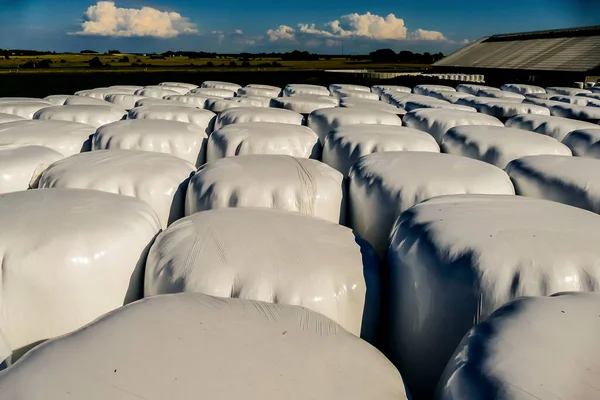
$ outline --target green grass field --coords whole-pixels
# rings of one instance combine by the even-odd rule
[[[428,65],[414,64],[384,63],[374,63],[369,60],[353,61],[341,57],[328,59],[323,58],[317,61],[283,61],[277,58],[259,58],[251,59],[242,67],[243,61],[235,57],[227,57],[223,56],[211,59],[193,59],[183,56],[169,57],[165,59],[152,59],[148,56],[125,54],[108,55],[104,54],[57,54],[55,55],[31,56],[11,56],[10,59],[0,58],[0,74],[6,73],[75,72],[94,72],[109,71],[113,72],[168,71],[172,70],[185,71],[269,71],[302,71],[336,69],[374,69],[395,70],[404,72],[421,71],[429,67]],[[50,68],[22,68],[27,63],[38,63],[45,59],[51,60]],[[106,67],[89,67],[89,61],[97,56]],[[118,62],[122,57],[127,57],[129,62]],[[281,64],[276,66],[264,66],[274,62]],[[132,66],[133,63],[140,64],[147,64],[147,66]],[[230,65],[234,61],[236,66]]]

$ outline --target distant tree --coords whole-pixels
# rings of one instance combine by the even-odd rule
[[[127,56],[125,56],[121,58],[118,61],[118,62],[123,63],[129,63],[130,61],[129,57]]]
[[[10,56],[8,55],[6,55],[5,58],[6,60],[10,60]]]
[[[110,55],[117,54],[121,54],[121,52],[117,50],[109,50],[108,53]]]
[[[397,60],[397,54],[391,49],[380,49],[373,52],[369,53],[369,56],[372,61],[377,62],[393,62]]]
[[[137,58],[136,62],[139,63],[141,63],[143,61],[139,58]]]
[[[94,57],[88,62],[90,67],[94,68],[103,67],[103,63],[100,61],[99,57]]]
[[[20,68],[25,69],[45,69],[50,68],[50,65],[52,61],[49,59],[44,59],[38,62],[30,61],[29,61],[23,64]]]
[[[206,63],[206,67],[214,67],[214,64],[213,63],[209,61],[209,62]]]
[[[80,54],[96,54],[99,52],[92,50],[84,50],[80,51]]]
[[[237,67],[237,65],[235,61],[232,61],[229,63],[229,67]]]
[[[66,62],[66,60],[62,59],[60,61],[61,64],[65,64]]]
[[[242,62],[241,66],[244,67],[250,67],[250,63],[247,61],[243,61],[245,62]]]

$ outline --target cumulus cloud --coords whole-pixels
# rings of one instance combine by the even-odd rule
[[[285,40],[292,41],[296,41],[299,36],[317,36],[330,39],[340,39],[357,37],[376,40],[409,40],[432,41],[449,41],[441,32],[418,29],[413,32],[409,32],[403,19],[397,17],[393,14],[389,14],[384,17],[368,12],[364,14],[357,13],[345,15],[336,20],[330,21],[320,28],[313,24],[299,24],[297,29],[285,25],[281,25],[277,28],[268,30],[267,35],[270,41]]]
[[[285,40],[295,40],[295,29],[291,27],[285,25],[281,25],[275,29],[270,29],[267,31],[267,35],[270,41]]]
[[[113,1],[98,1],[96,5],[90,6],[85,13],[86,20],[82,25],[82,30],[75,33],[79,35],[85,35],[119,37],[140,37],[147,36],[166,39],[176,37],[182,34],[194,34],[198,33],[196,25],[190,22],[188,18],[182,17],[179,13],[162,11],[149,7],[143,7],[139,9],[117,7]]]

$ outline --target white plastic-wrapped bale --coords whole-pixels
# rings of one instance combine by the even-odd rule
[[[321,153],[321,147],[317,134],[306,126],[266,122],[248,122],[228,125],[211,133],[207,148],[207,162],[227,157],[256,154],[276,154],[287,155],[300,158],[307,158],[320,159]]]
[[[600,100],[600,93],[582,93],[584,94],[579,94],[575,96],[577,97],[583,97],[589,99]]]
[[[333,108],[338,105],[338,101],[335,97],[310,95],[294,95],[296,96],[273,98],[270,103],[270,106],[276,108],[281,108],[293,111],[298,113],[307,115],[316,110],[327,108]]]
[[[302,115],[296,112],[284,109],[278,109],[263,107],[240,107],[226,110],[220,113],[215,123],[215,130],[231,124],[250,122],[270,122],[283,123],[295,125],[302,125],[304,119]]]
[[[470,97],[464,97],[456,100],[456,104],[464,105],[476,108],[477,106],[489,104],[494,104],[499,102],[506,103],[520,104],[524,102],[518,99],[508,98],[504,98],[500,99],[491,97],[478,97],[472,96]],[[528,104],[535,104],[533,103],[527,103],[527,100],[524,101]]]
[[[352,98],[365,99],[379,101],[379,95],[375,93],[368,92],[360,90],[339,89],[332,92],[333,96],[339,99],[344,98]]]
[[[204,108],[205,104],[207,100],[211,99],[211,97],[198,95],[168,95],[170,96],[165,96],[164,100],[167,100],[194,106],[197,108]],[[172,105],[178,105],[177,103]]]
[[[23,117],[13,114],[0,113],[0,124],[4,123],[26,120]]]
[[[483,85],[471,84],[459,84],[456,88],[457,92],[465,93],[471,95],[478,96],[481,90],[485,90],[486,92],[497,91],[501,91],[501,89],[493,87]]]
[[[378,94],[380,96],[384,94],[386,92],[398,92],[411,93],[413,90],[409,87],[393,85],[375,85],[371,87],[371,92]]]
[[[66,98],[63,105],[98,105],[109,106],[112,104],[105,100],[87,96],[71,96]]]
[[[525,100],[525,96],[521,94],[508,91],[504,91],[492,90],[483,89],[479,91],[478,96],[495,98],[498,99],[510,99],[513,101],[521,101]]]
[[[299,84],[289,84],[284,88],[283,95],[286,96],[306,95],[329,96],[330,94],[329,90],[326,87],[317,85]]]
[[[36,188],[37,180],[42,172],[51,164],[65,157],[56,151],[46,147],[38,146],[0,146],[0,178],[0,194],[25,190],[29,189],[30,185]]]
[[[228,82],[212,81],[206,81],[202,83],[201,88],[214,89],[221,89],[236,93],[241,87],[240,85],[233,83]]]
[[[409,128],[398,126],[392,126],[372,124],[357,124],[344,126],[333,130],[326,137],[323,152],[323,162],[339,171],[346,176],[352,165],[356,163],[358,159],[366,155],[378,152],[401,151],[412,151],[435,152],[439,153],[440,149],[435,139],[427,133]]]
[[[139,100],[135,102],[135,107],[154,106],[170,106],[189,107],[198,108],[196,104],[192,103],[183,102],[174,100],[154,98],[150,98],[146,97]],[[172,96],[182,96],[177,94]],[[170,95],[165,97],[171,97]],[[187,97],[186,95],[181,97]]]
[[[426,132],[432,135],[438,143],[442,142],[444,136],[448,130],[456,126],[467,125],[490,126],[505,126],[502,122],[496,118],[485,114],[461,111],[454,110],[432,109],[419,109],[410,112],[405,115],[403,119],[403,125],[412,128]]]
[[[83,329],[63,338],[49,342],[30,352],[27,359],[0,375],[0,397],[8,399],[19,398],[31,400],[63,400],[69,397],[102,400],[164,399],[183,400],[195,398],[265,400],[274,398],[325,400],[340,398],[348,400],[376,399],[381,400],[407,400],[407,395],[400,374],[379,351],[345,330],[325,316],[300,307],[264,303],[247,300],[217,298],[200,294],[187,293],[151,297],[107,315]]]
[[[600,107],[600,98],[596,99],[589,97],[581,95],[570,96],[564,95],[555,95],[550,98],[550,100],[562,102],[582,106],[591,106]]]
[[[518,115],[506,121],[506,127],[510,127],[527,130],[553,137],[557,140],[562,141],[566,135],[575,130],[588,129],[598,129],[598,125],[592,124],[587,122],[553,116],[548,116],[529,114],[524,114],[522,115]]]
[[[227,89],[217,88],[199,88],[191,91],[190,94],[205,96],[215,98],[227,98],[236,96],[237,91]]]
[[[595,86],[590,88],[589,90],[593,93],[600,93],[600,84],[597,83]]]
[[[75,155],[50,165],[42,174],[39,180],[38,188],[57,188],[90,189],[134,197],[144,201],[150,205],[158,215],[163,229],[183,216],[186,190],[188,179],[195,170],[195,165],[177,157],[162,153],[132,150],[100,150]]]
[[[323,144],[328,133],[337,128],[349,125],[362,124],[374,124],[398,126],[402,126],[402,120],[395,114],[388,112],[369,109],[349,108],[331,108],[315,110],[308,116],[308,127],[315,131]]]
[[[274,97],[278,97],[281,93],[282,89],[278,87],[271,86],[265,85],[259,85],[253,84],[255,85],[249,85],[243,88],[238,89],[237,94],[240,96],[255,96]]]
[[[432,197],[453,194],[514,194],[514,188],[507,174],[502,170],[494,166],[477,160],[453,155],[428,152],[385,152],[372,154],[361,158],[351,167],[349,175],[349,226],[370,243],[381,256],[385,254],[389,237],[394,221],[399,215],[413,206]]]
[[[472,195],[444,196],[421,203],[401,215],[394,225],[386,260],[387,279],[383,280],[383,300],[387,307],[384,312],[382,350],[399,369],[412,395],[416,398],[430,398],[445,366],[463,337],[475,324],[488,318],[490,314],[508,302],[522,296],[544,296],[563,291],[593,291],[598,289],[600,273],[600,250],[596,239],[600,234],[600,216],[584,210],[554,202],[517,196],[480,196]]]
[[[337,91],[342,91],[347,90],[354,91],[371,92],[371,89],[368,87],[360,85],[348,84],[332,84],[330,85],[329,86],[329,90],[332,94]]]
[[[550,109],[552,115],[554,116],[596,123],[600,122],[600,107],[588,106],[584,106],[566,103],[562,103],[553,105]]]
[[[152,90],[156,90],[158,92],[165,90],[172,92],[174,92],[177,94],[184,95],[190,92],[190,90],[184,87],[178,86],[155,85],[154,85],[148,85],[150,86],[145,86],[144,89]],[[168,95],[172,94],[173,93],[168,93]]]
[[[38,98],[28,97],[0,97],[0,104],[9,103],[13,103],[11,104],[22,102],[27,103],[34,102],[45,103],[51,106],[51,102],[47,100]]]
[[[407,99],[403,106],[407,112],[419,109],[439,109],[452,110],[464,112],[469,112],[476,113],[477,111],[475,108],[467,106],[456,104],[450,103],[446,101],[439,100],[432,97],[428,99]]]
[[[0,113],[5,114],[12,114],[21,117],[25,119],[33,119],[34,116],[38,111],[51,106],[50,102],[44,101],[33,101],[29,102],[17,102],[13,103],[9,102],[0,102]]]
[[[600,214],[600,160],[586,157],[569,157],[557,155],[535,155],[524,157],[514,160],[506,166],[506,171],[512,180],[518,195],[555,201],[588,210]]]
[[[147,87],[135,91],[133,94],[151,98],[161,99],[166,96],[171,95],[175,95],[182,94],[177,91],[171,90],[164,87],[157,86],[149,88]]]
[[[508,400],[527,399],[548,400],[561,399],[566,400],[593,399],[598,396],[597,383],[600,379],[597,367],[600,358],[595,344],[600,331],[598,312],[600,305],[600,295],[595,293],[563,293],[548,297],[533,297],[518,299],[504,306],[492,314],[490,318],[471,329],[465,336],[448,364],[440,381],[436,398],[440,400],[464,400],[471,399]]]
[[[127,114],[125,110],[112,105],[108,106],[94,105],[73,105],[69,106],[53,106],[41,109],[34,114],[33,118],[39,120],[49,120],[73,122],[77,122],[99,127],[108,123],[114,122],[125,118]]]
[[[396,106],[401,108],[405,108],[408,103],[411,102],[421,101],[427,104],[433,104],[450,105],[451,103],[447,101],[435,98],[431,96],[413,94],[409,94],[401,93],[399,97],[395,95],[388,98],[387,101],[388,103]],[[446,92],[449,93],[455,93],[453,92]]]
[[[475,159],[489,163],[504,169],[508,163],[515,159],[530,155],[548,154],[570,156],[572,151],[565,145],[551,137],[519,129],[490,126],[458,126],[449,130],[444,137],[441,146],[442,152]]]
[[[94,126],[86,124],[74,122],[49,120],[44,121],[36,120],[21,120],[19,121],[11,122],[0,125],[0,146],[24,146],[33,145],[47,147],[56,151],[67,157],[80,152],[91,150],[91,137],[94,133],[96,129]]]
[[[255,107],[269,107],[271,103],[272,97],[260,96],[253,95],[251,96],[243,95],[245,96],[240,96],[226,99],[237,102],[246,106]]]
[[[563,87],[549,87],[545,89],[547,93],[557,94],[558,95],[575,96],[579,94],[584,94],[591,93],[591,91],[589,90],[579,88]]]
[[[133,119],[163,120],[185,122],[201,127],[208,135],[212,132],[215,120],[215,114],[207,110],[199,109],[194,107],[182,106],[170,106],[153,105],[147,106],[137,107],[129,111],[127,118]]]
[[[541,106],[545,107],[549,109],[556,105],[561,105],[566,103],[563,102],[559,102],[559,101],[542,98],[526,98],[523,102],[523,104],[532,104]]]
[[[546,93],[546,90],[543,88],[538,86],[522,84],[506,84],[501,86],[501,90],[504,91],[516,93],[523,95],[531,94],[536,93]]]
[[[4,194],[0,198],[0,218],[3,228],[0,232],[0,256],[2,260],[3,278],[0,301],[3,311],[0,320],[0,329],[4,332],[12,350],[22,352],[40,342],[75,330],[104,314],[142,297],[144,267],[149,246],[160,229],[158,218],[150,206],[141,200],[92,190],[70,189],[30,190]]]
[[[206,162],[206,148],[208,137],[205,129],[192,124],[177,121],[141,119],[143,120],[127,120],[119,121],[99,127],[92,139],[92,150],[110,150],[117,149],[150,151],[169,154],[177,157],[199,166]]]
[[[96,99],[103,100],[106,95],[112,93],[116,92],[115,91],[114,89],[104,88],[96,88],[94,89],[89,89],[78,91],[74,93],[76,96],[80,96],[96,98]]]
[[[188,83],[176,82],[162,82],[158,84],[160,85],[158,86],[178,87],[186,88],[188,90],[192,90],[198,88],[198,85]]]
[[[245,105],[239,102],[234,101],[222,98],[213,98],[205,100],[204,108],[217,114],[229,109],[236,108],[248,108],[248,105]]]
[[[551,111],[545,107],[537,105],[521,103],[509,102],[500,100],[496,101],[491,101],[481,104],[473,105],[478,112],[496,117],[502,121],[517,115],[526,114],[544,115],[549,116]]]
[[[391,104],[385,103],[381,101],[368,100],[355,98],[341,98],[340,101],[340,107],[349,108],[354,108],[374,110],[388,112],[400,116],[400,117],[406,114],[406,110]]]
[[[570,148],[575,156],[596,158],[600,160],[600,125],[597,128],[576,130],[571,132],[565,136],[562,142]]]
[[[115,93],[124,94],[134,94],[136,90],[142,89],[143,87],[144,86],[132,85],[114,85],[107,88],[108,89],[109,89]]]
[[[342,224],[345,219],[345,204],[343,175],[334,169],[316,160],[296,158],[283,155],[247,155],[243,156],[225,158],[208,163],[201,167],[191,179],[187,192],[186,216],[197,212],[221,208],[246,208],[250,207],[273,208],[297,212]]]
[[[529,93],[524,95],[526,99],[530,99],[534,98],[539,99],[550,100],[551,98],[556,96],[556,94],[548,93]]]
[[[65,95],[59,94],[57,95],[51,95],[44,97],[44,100],[48,101],[52,105],[63,105],[67,98],[71,97],[73,95]]]
[[[416,96],[411,93],[396,91],[398,92],[388,91],[384,91],[384,92],[380,97],[380,101],[384,103],[393,104],[398,101],[399,101],[403,98],[410,96]],[[449,93],[453,93],[451,92],[446,92]]]
[[[122,108],[128,111],[136,107],[136,102],[145,98],[146,97],[138,95],[130,94],[109,94],[105,96],[105,100],[113,104],[118,107]]]
[[[448,86],[440,85],[431,85],[426,84],[422,85],[418,85],[413,88],[413,93],[417,94],[418,95],[423,95],[427,96],[431,93],[435,93],[443,91],[448,92],[456,92],[456,89],[452,87]]]
[[[441,92],[430,93],[429,96],[436,99],[446,101],[452,103],[457,103],[461,99],[465,99],[474,98],[475,96],[467,93],[461,92],[453,92],[439,91]]]
[[[351,229],[335,223],[289,211],[254,208],[236,209],[232,208],[197,213],[178,221],[158,237],[149,254],[146,266],[144,295],[149,296],[181,292],[193,292],[222,297],[230,297],[274,303],[303,306],[329,317],[350,332],[372,342],[376,339],[380,310],[380,279],[378,258],[369,244],[355,235]]]

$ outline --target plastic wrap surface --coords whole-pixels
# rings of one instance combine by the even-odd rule
[[[384,152],[367,155],[358,160],[352,167],[349,174],[349,226],[370,243],[380,255],[384,255],[387,248],[388,238],[394,222],[399,215],[413,206],[432,197],[453,194],[514,194],[514,188],[507,174],[502,170],[490,164],[459,156],[428,152]]]
[[[198,88],[198,85],[188,83],[176,82],[162,82],[158,84],[160,85],[158,86],[180,87],[185,88],[189,90],[192,90]]]
[[[191,105],[197,108],[204,108],[206,101],[212,97],[197,95],[171,95],[169,96],[165,96],[164,100],[168,100],[173,101],[184,104]],[[175,105],[177,104],[172,104]]]
[[[339,99],[344,98],[355,98],[379,101],[379,96],[378,94],[360,90],[342,89],[338,89],[334,91],[331,94]]]
[[[0,146],[0,186],[0,194],[25,190],[29,189],[32,182],[36,182],[42,172],[52,163],[65,157],[56,151],[46,147],[38,146]]]
[[[375,85],[371,87],[371,91],[381,96],[382,95],[386,92],[398,92],[411,93],[412,89],[409,87],[393,85]]]
[[[387,112],[368,109],[348,108],[332,108],[328,109],[322,109],[314,111],[308,116],[308,127],[314,130],[317,134],[323,143],[328,133],[337,128],[349,125],[362,124],[376,124],[398,126],[402,126],[402,120],[397,115]]]
[[[525,115],[518,115],[506,121],[506,127],[510,127],[527,130],[550,136],[560,141],[562,141],[568,133],[576,130],[587,129],[598,129],[598,125],[592,124],[587,122],[564,118],[553,116],[548,116],[527,114]]]
[[[103,126],[97,130],[92,139],[92,146],[93,150],[116,149],[151,151],[169,154],[180,158],[198,166],[203,165],[206,161],[206,148],[208,137],[204,129],[192,124],[177,121],[157,120],[123,120]]]
[[[3,312],[0,318],[0,329],[4,332],[12,350],[22,350],[31,345],[75,330],[105,313],[142,297],[143,270],[149,245],[160,229],[158,218],[150,206],[138,199],[90,190],[66,189],[41,189],[9,193],[0,196],[0,218],[2,225],[0,232],[0,256],[2,260],[2,273],[1,304]]]
[[[346,176],[353,164],[357,162],[360,157],[377,152],[402,151],[440,152],[440,148],[433,137],[424,132],[405,127],[367,124],[349,125],[335,129],[327,135],[323,151],[323,162],[339,171]]]
[[[118,107],[122,108],[128,111],[136,107],[136,102],[145,98],[146,97],[138,95],[130,94],[109,94],[105,96],[105,100],[113,104]]]
[[[387,278],[384,282],[384,302],[388,305],[384,319],[383,351],[399,369],[413,397],[431,395],[445,366],[463,337],[474,325],[488,318],[490,314],[508,302],[522,296],[544,296],[563,291],[597,291],[600,275],[600,250],[596,239],[600,234],[600,216],[584,210],[553,202],[517,196],[480,196],[472,195],[444,196],[421,203],[400,216],[394,227],[387,256]]]
[[[247,300],[214,298],[206,295],[186,293],[148,298],[105,316],[84,329],[32,351],[26,360],[0,376],[0,397],[34,400],[65,400],[71,397],[91,400],[190,399],[194,398],[263,400],[276,398],[298,400],[310,398],[314,400],[348,399],[407,400],[400,374],[381,353],[324,316],[300,307],[264,303]]]
[[[241,107],[227,110],[219,114],[219,115],[215,123],[215,130],[223,127],[227,125],[249,122],[273,122],[297,125],[302,125],[304,119],[301,114],[289,110],[281,109],[276,109],[265,107]]]
[[[600,160],[586,157],[570,157],[554,155],[537,155],[523,157],[513,161],[506,167],[506,171],[515,185],[515,190],[518,195],[555,201],[588,210],[600,214]]]
[[[523,114],[550,115],[550,110],[547,108],[542,106],[530,104],[509,102],[500,100],[495,102],[489,102],[482,104],[474,105],[478,112],[496,117],[497,118],[509,118],[518,115]]]
[[[182,217],[184,213],[185,193],[189,177],[195,170],[194,164],[167,154],[152,152],[132,150],[100,150],[75,155],[50,165],[42,174],[39,180],[39,188],[59,188],[90,189],[133,197],[143,200],[153,208],[160,220],[163,228]]]
[[[271,107],[287,109],[302,114],[309,114],[317,109],[332,108],[336,107],[338,105],[338,101],[335,97],[311,95],[294,95],[296,96],[287,97],[273,98],[270,103]]]
[[[51,106],[45,101],[32,101],[28,102],[22,101],[17,102],[0,102],[0,113],[5,114],[11,114],[27,119],[31,120],[38,111]]]
[[[1,124],[0,127],[0,146],[19,146],[36,145],[50,148],[62,154],[66,157],[84,151],[89,151],[91,148],[91,137],[97,129],[93,126],[81,123],[52,120],[23,120]]]
[[[106,100],[88,96],[71,96],[66,98],[63,105],[95,105],[108,106],[113,105]]]
[[[575,156],[596,158],[600,159],[600,125],[596,128],[576,130],[571,132],[565,136],[562,142],[571,149]]]
[[[419,109],[406,114],[403,119],[403,125],[407,127],[423,131],[432,135],[438,143],[442,142],[444,136],[448,130],[456,126],[467,125],[490,126],[505,126],[502,122],[496,118],[485,114],[453,110],[433,109]]]
[[[600,353],[595,344],[600,331],[600,320],[597,315],[600,304],[600,295],[595,293],[563,293],[551,297],[525,298],[513,301],[495,312],[489,319],[470,330],[461,343],[446,368],[439,385],[437,399],[442,400],[469,400],[473,399],[506,400],[568,400],[593,399],[598,396],[597,383],[600,379],[598,368]]]
[[[32,117],[37,120],[48,120],[72,122],[77,122],[91,125],[97,128],[103,125],[120,120],[125,118],[127,114],[125,110],[114,106],[86,105],[73,105],[69,106],[53,106],[41,109]]]
[[[441,91],[450,92],[456,92],[455,88],[449,86],[424,84],[425,85],[418,85],[413,88],[413,93],[414,93],[418,95],[429,95],[430,93],[443,92]]]
[[[311,158],[320,159],[321,147],[318,137],[311,129],[305,126],[279,123],[255,122],[228,125],[212,133],[209,138],[207,150],[207,162],[227,157],[256,154],[276,154],[287,155],[300,158]]]
[[[358,238],[349,228],[330,222],[293,212],[269,209],[246,208],[213,210],[194,214],[179,221],[159,236],[150,251],[146,267],[145,296],[182,292],[201,293],[221,297],[232,297],[273,303],[303,306],[327,316],[355,335],[361,336],[362,320],[369,323],[362,328],[365,339],[374,340],[380,310],[379,293],[380,279],[378,258],[369,244]]]
[[[136,107],[128,112],[127,119],[133,119],[163,120],[183,122],[192,124],[204,129],[208,135],[212,132],[216,117],[214,113],[210,111],[187,106],[170,106],[153,105],[149,106]]]
[[[241,88],[241,86],[237,84],[228,82],[212,81],[206,81],[202,83],[201,88],[216,89],[221,89],[230,91],[235,93],[236,92]]]
[[[166,96],[171,95],[175,95],[182,94],[177,91],[168,89],[165,87],[158,86],[150,88],[145,87],[134,92],[135,95],[140,95],[145,97],[161,99]]]
[[[565,95],[555,95],[550,98],[550,100],[562,102],[582,106],[591,106],[600,107],[600,97],[597,99],[591,97],[587,97],[584,93],[583,95],[578,95],[571,96]],[[589,95],[592,96],[592,94]]]
[[[44,97],[44,101],[45,100],[56,106],[61,105],[63,105],[67,98],[71,97],[73,95],[65,95],[60,94],[56,95],[51,95]]]
[[[575,88],[567,87],[548,87],[545,92],[559,95],[574,96],[581,94],[586,94],[591,93],[591,91],[586,89]]]
[[[253,95],[243,95],[245,96],[240,96],[226,99],[237,102],[246,105],[244,106],[259,107],[270,107],[273,98],[269,97]]]
[[[543,88],[538,86],[521,84],[506,84],[501,86],[501,90],[516,93],[523,95],[533,94],[538,93],[546,93],[546,90]]]
[[[551,137],[520,129],[488,126],[458,126],[449,130],[442,141],[441,148],[444,153],[452,154],[475,159],[489,163],[504,169],[508,163],[515,159],[530,155],[548,154],[570,156],[572,151],[565,145]]]
[[[283,96],[308,95],[329,96],[330,94],[329,90],[325,86],[302,84],[288,84],[283,91]]]
[[[229,157],[208,163],[201,167],[191,179],[187,192],[186,215],[217,208],[246,208],[251,207],[274,208],[302,213],[334,222],[343,222],[345,218],[345,203],[343,175],[327,165],[316,160],[296,158],[283,155],[247,155],[236,157]]]
[[[594,106],[584,106],[566,103],[555,104],[550,108],[551,114],[554,116],[585,121],[595,123],[600,122],[600,107]]]
[[[190,92],[190,94],[194,94],[216,98],[226,98],[233,97],[237,94],[237,90],[232,90],[220,88],[206,88],[202,87],[202,88],[195,89]]]
[[[3,123],[26,120],[24,118],[17,115],[12,114],[0,113],[0,124]]]
[[[400,116],[406,115],[406,109],[397,107],[394,105],[390,104],[380,101],[369,100],[354,98],[341,98],[340,101],[340,107],[349,108],[354,108],[370,110],[382,111],[391,113]]]
[[[253,86],[247,86],[238,90],[236,95],[243,96],[257,96],[274,97],[278,97],[281,93],[282,89],[277,87],[269,87],[265,85],[255,85]]]
[[[486,92],[497,91],[501,91],[501,89],[489,86],[473,84],[459,84],[456,88],[457,92],[465,93],[471,95],[478,96],[481,90],[485,90]]]
[[[452,110],[464,112],[469,112],[476,113],[477,111],[475,108],[467,106],[456,104],[451,103],[446,101],[439,100],[434,98],[428,99],[407,99],[403,106],[406,110],[408,112],[418,109],[424,108],[441,109]]]
[[[248,106],[238,102],[222,98],[213,98],[206,100],[204,107],[209,110],[215,113],[220,113],[228,109],[235,108],[240,108],[245,107],[247,108]]]

